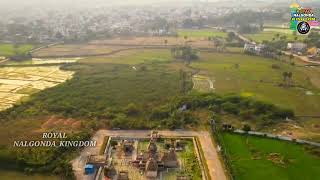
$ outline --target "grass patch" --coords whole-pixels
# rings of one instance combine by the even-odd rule
[[[211,29],[201,29],[197,30],[191,29],[181,29],[179,30],[178,31],[178,36],[183,37],[185,36],[190,37],[200,38],[215,37],[220,37],[224,38],[227,37],[227,33],[224,32]]]
[[[278,61],[261,57],[238,54],[206,53],[202,52],[199,60],[192,63],[191,66],[200,69],[209,75],[210,79],[215,80],[214,85],[216,93],[229,93],[236,92],[243,95],[253,97],[263,101],[266,101],[284,107],[294,109],[296,114],[313,115],[318,115],[318,109],[320,109],[320,96],[317,94],[320,92],[318,88],[314,86],[313,82],[309,81],[308,79],[311,74],[310,72],[306,73],[305,67],[300,67],[294,66]],[[283,82],[282,72],[293,72],[293,84],[304,88],[296,88],[294,87],[288,88],[281,87],[277,85]],[[315,72],[313,75],[319,73],[316,68],[310,68],[307,70]],[[314,96],[306,95],[307,90],[314,92]],[[280,69],[276,69],[272,68],[273,63],[279,65]],[[238,68],[236,68],[235,64],[238,64]]]
[[[265,40],[270,41],[274,38],[277,39],[276,34],[279,34],[280,38],[282,36],[286,36],[287,38],[287,40],[291,41],[295,40],[295,37],[297,37],[297,41],[303,41],[306,37],[307,36],[299,35],[293,35],[293,31],[292,31],[288,29],[277,29],[267,28],[263,30],[265,31],[260,32],[256,34],[245,34],[245,36],[254,41],[257,42],[261,43],[262,42]]]
[[[18,54],[24,54],[33,49],[34,46],[30,44],[26,44],[20,45],[16,47],[13,46],[15,45],[9,44],[0,44],[0,56],[8,56],[6,57],[12,56]]]
[[[304,146],[277,140],[251,136],[237,135],[235,134],[223,133],[224,149],[225,147],[230,157],[232,167],[235,177],[240,180],[253,180],[257,179],[261,180],[268,179],[271,177],[276,180],[291,179],[299,179],[312,180],[316,177],[320,176],[318,169],[320,168],[320,158],[309,153],[305,150]]]
[[[39,91],[39,89],[37,89],[30,87],[26,87],[21,89],[20,89],[15,93],[22,94],[33,94]]]
[[[189,176],[193,180],[202,180],[202,175],[199,163],[199,161],[195,153],[194,149],[194,145],[192,140],[186,140],[185,150],[181,152],[178,153],[179,158],[182,160],[182,170],[184,173],[182,174],[185,174]]]
[[[107,57],[91,57],[78,61],[81,63],[90,63],[95,64],[104,63],[121,64],[125,64],[132,65],[139,64],[147,62],[169,62],[172,58],[170,52],[167,50],[128,50],[121,53],[118,54],[120,55],[116,55]]]

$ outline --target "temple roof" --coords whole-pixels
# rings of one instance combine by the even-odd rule
[[[158,170],[158,166],[157,161],[153,158],[151,158],[147,161],[146,166],[146,171],[157,171]]]

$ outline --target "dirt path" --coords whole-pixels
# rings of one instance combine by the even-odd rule
[[[204,154],[209,171],[209,174],[212,180],[227,180],[227,177],[224,171],[223,165],[219,158],[217,150],[208,131],[158,131],[160,135],[166,136],[189,137],[198,137]],[[85,163],[83,160],[85,157],[91,154],[97,154],[99,151],[104,137],[107,136],[137,137],[138,138],[148,137],[151,131],[147,130],[121,130],[117,131],[109,130],[99,130],[93,137],[92,139],[97,141],[97,146],[95,147],[87,148],[82,151],[80,156],[73,160],[72,163],[77,179],[82,180],[86,180],[92,178],[87,176],[83,174],[83,171]]]
[[[306,63],[310,63],[320,65],[320,62],[318,61],[314,61],[308,60],[310,59],[306,56],[302,56],[292,53],[288,51],[282,51],[284,54],[289,56],[292,55],[295,57],[296,57],[301,61],[305,62]]]
[[[9,59],[2,59],[4,60],[0,60],[0,64],[7,62]]]

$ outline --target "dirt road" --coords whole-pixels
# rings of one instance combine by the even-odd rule
[[[225,174],[223,166],[219,159],[217,150],[215,146],[212,141],[210,134],[206,131],[184,131],[158,131],[160,135],[165,136],[188,137],[198,137],[204,154],[209,171],[209,174],[212,180],[226,180],[227,178],[226,174]],[[73,166],[77,179],[81,180],[84,179],[86,180],[91,178],[83,175],[84,163],[83,158],[91,154],[98,154],[104,137],[106,136],[133,137],[139,138],[148,137],[151,131],[147,130],[119,130],[115,131],[111,130],[99,130],[93,137],[92,139],[97,141],[97,146],[95,147],[87,148],[82,151],[80,156],[72,161]]]
[[[94,155],[98,154],[103,142],[103,141],[105,135],[99,131],[92,137],[92,141],[97,141],[97,145],[94,147],[88,147],[82,150],[79,156],[75,159],[71,161],[73,169],[74,172],[77,180],[92,180],[94,179],[94,175],[88,175],[84,174],[84,169],[86,162],[86,158],[90,155]]]
[[[302,56],[292,53],[288,51],[282,51],[284,54],[289,56],[292,55],[295,57],[296,57],[300,60],[306,63],[309,63],[316,64],[320,65],[320,62],[318,61],[312,61],[306,56]]]

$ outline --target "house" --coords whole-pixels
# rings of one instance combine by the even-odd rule
[[[179,165],[178,159],[174,148],[170,148],[169,152],[165,152],[162,156],[161,158],[161,162],[163,162],[165,167],[172,168],[177,168]]]
[[[244,47],[244,51],[247,52],[254,52],[255,50],[255,46],[257,45],[249,43],[245,43]]]
[[[307,47],[307,44],[298,42],[294,43],[288,43],[287,45],[287,49],[292,51],[293,52],[302,52],[306,51]]]
[[[246,43],[244,46],[244,51],[247,52],[258,54],[263,53],[263,51],[266,47],[266,45],[262,44],[258,44],[258,45],[251,43]]]
[[[261,53],[266,47],[266,45],[262,44],[258,44],[260,45],[255,45],[255,52],[257,53]]]

